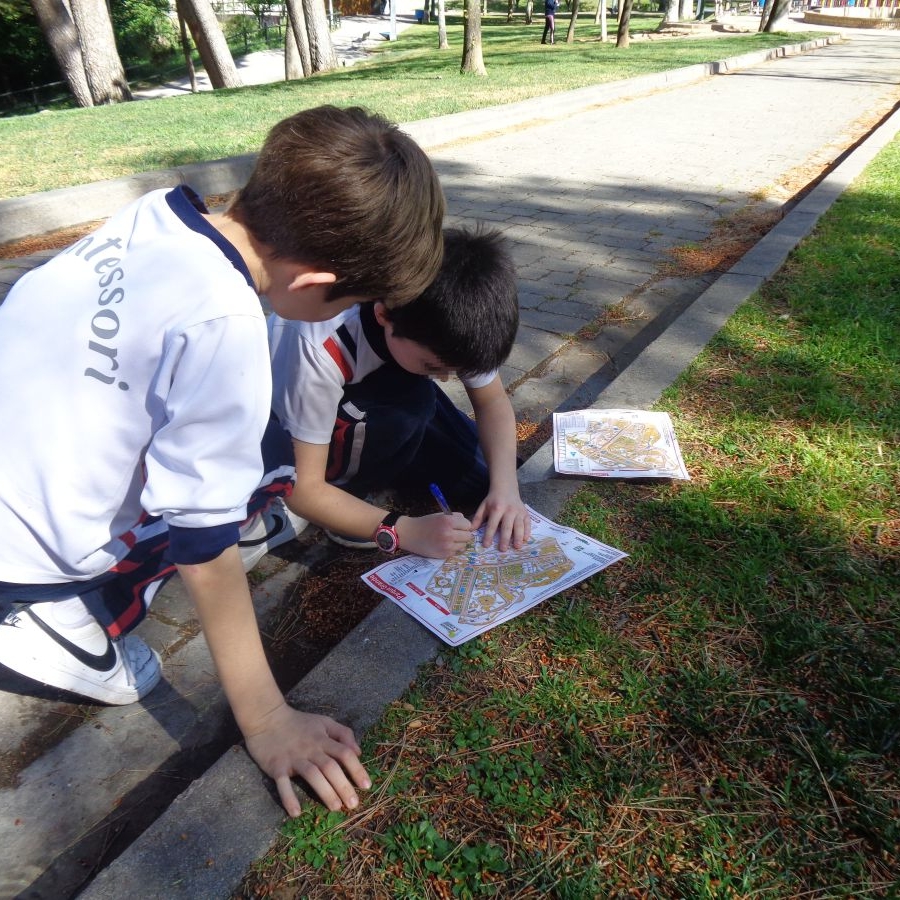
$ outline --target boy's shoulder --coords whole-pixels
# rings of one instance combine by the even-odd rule
[[[300,320],[284,319],[272,313],[269,317],[269,329],[272,334],[278,334],[291,335],[305,343],[315,345],[321,345],[341,329],[355,334],[361,327],[360,319],[361,307],[357,304],[326,320],[313,322]]]

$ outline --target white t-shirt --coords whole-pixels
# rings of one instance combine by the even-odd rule
[[[268,321],[273,387],[273,410],[293,438],[311,444],[329,444],[345,385],[358,383],[390,359],[382,328],[375,320],[372,303],[352,307],[331,320],[315,323],[285,320],[273,314]],[[487,374],[460,379],[467,387],[478,388],[489,384],[496,376],[496,371]]]
[[[239,522],[262,473],[260,444],[268,416],[271,392],[264,313],[248,272],[236,249],[202,218],[195,194],[179,188],[152,192],[117,214],[99,229],[19,280],[0,308],[0,415],[4,431],[0,450],[0,581],[43,584],[87,579],[102,574],[127,554],[130,530],[145,510],[179,527],[200,528]]]

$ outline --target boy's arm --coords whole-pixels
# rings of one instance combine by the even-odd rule
[[[495,535],[499,535],[499,550],[506,550],[511,545],[517,549],[530,537],[531,527],[530,518],[520,496],[516,473],[516,423],[511,403],[498,374],[491,382],[482,387],[466,389],[474,410],[480,445],[488,466],[490,482],[489,492],[476,511],[472,521],[473,529],[485,525],[484,546],[490,545]]]
[[[303,778],[329,809],[355,808],[359,801],[353,785],[365,790],[370,787],[370,780],[359,760],[360,751],[351,730],[327,717],[303,713],[288,706],[275,681],[264,653],[247,581],[237,546],[231,546],[210,562],[177,566],[194,603],[224,690],[251,755],[263,771],[275,780],[285,811],[292,816],[300,814],[300,805],[291,782],[292,775]]]
[[[296,481],[293,492],[286,502],[293,512],[316,525],[347,536],[371,540],[377,528],[389,511],[369,503],[327,482],[325,478],[329,446],[309,443],[293,439],[296,471]],[[402,515],[395,525],[402,549],[431,558],[445,558],[463,550],[471,538],[472,525],[459,512],[450,517],[442,513],[415,517]]]

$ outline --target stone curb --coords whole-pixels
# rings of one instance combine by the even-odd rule
[[[811,51],[841,40],[840,35],[828,35],[812,41],[752,52],[735,57],[514,103],[402,124],[402,128],[427,150],[453,142],[509,129],[539,119],[561,118],[587,108],[633,97],[663,88],[683,85],[719,74],[725,74],[777,58]],[[227,193],[246,183],[257,154],[239,156],[160,170],[19,197],[0,200],[0,244],[104,218],[150,190],[188,183],[203,196]]]
[[[193,900],[231,897],[250,865],[267,851],[285,817],[267,782],[240,746],[236,746],[187,789],[147,832],[106,869],[78,896],[83,900],[115,900],[124,895],[140,896],[143,900]],[[837,166],[825,179],[749,252],[693,302],[681,316],[609,385],[591,394],[591,378],[585,382],[585,396],[593,396],[592,406],[649,408],[688,366],[740,305],[778,271],[789,254],[815,227],[821,216],[865,167],[900,131],[900,114],[898,110]],[[308,709],[328,713],[352,725],[358,734],[377,722],[385,706],[399,697],[416,676],[418,666],[436,656],[441,642],[386,600],[290,692],[289,697]],[[555,518],[565,501],[584,483],[581,479],[559,477],[553,472],[552,442],[548,441],[519,470],[524,500],[543,514]],[[347,691],[346,684],[358,684],[359,690]]]

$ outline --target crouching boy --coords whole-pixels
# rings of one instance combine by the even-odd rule
[[[295,513],[324,528],[331,538],[347,546],[407,551],[442,559],[466,547],[475,528],[485,525],[485,545],[497,538],[500,549],[520,547],[530,534],[530,521],[520,497],[516,476],[516,434],[513,410],[497,370],[512,349],[519,320],[514,266],[498,233],[446,230],[441,274],[418,298],[399,308],[381,302],[359,305],[324,323],[292,322],[273,316],[269,321],[274,413],[292,437],[298,479],[288,504]],[[437,482],[453,505],[475,508],[471,521],[462,514],[401,515],[367,500],[369,493],[385,487],[426,486]],[[433,380],[444,380],[458,372],[473,405],[475,422],[458,410]]]

